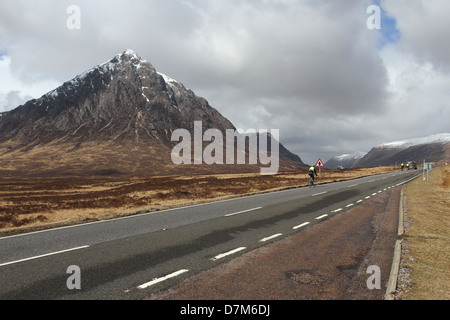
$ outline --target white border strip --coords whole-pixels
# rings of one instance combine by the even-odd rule
[[[282,233],[277,233],[279,234],[275,234],[271,236],[261,239],[260,242],[265,242],[271,240],[280,236],[282,236]]]
[[[293,227],[294,230],[298,229],[310,224],[310,222],[307,222],[303,223],[297,226]]]
[[[139,289],[145,289],[156,284],[169,279],[180,275],[189,271],[190,270],[184,269],[178,271],[161,278],[157,278],[151,281],[138,286]]]
[[[236,249],[235,249],[225,253],[220,254],[211,259],[211,260],[215,261],[225,257],[229,255],[231,255],[240,251],[247,249],[246,247],[241,247]]]

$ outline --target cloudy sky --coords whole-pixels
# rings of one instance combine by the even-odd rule
[[[203,98],[241,129],[279,129],[281,142],[305,162],[312,164],[320,157],[325,161],[333,156],[360,151],[367,152],[374,146],[387,142],[450,132],[450,0],[217,0],[62,0],[0,0],[0,111],[8,111],[32,98],[38,98],[66,81],[128,49],[133,49],[154,66],[158,71],[178,80]],[[367,10],[372,4],[381,7],[381,29],[367,27],[376,25],[376,12]],[[78,7],[80,15],[70,9],[71,4]]]

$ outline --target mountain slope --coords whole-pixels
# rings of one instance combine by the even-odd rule
[[[253,165],[203,166],[174,166],[171,160],[171,154],[174,144],[171,140],[172,131],[182,128],[194,132],[194,121],[202,121],[203,130],[217,129],[223,132],[228,129],[235,129],[232,123],[224,117],[203,98],[199,97],[179,82],[157,72],[155,68],[132,50],[127,50],[112,59],[76,77],[38,99],[31,100],[0,117],[0,173],[4,175],[91,175],[102,174],[151,175],[217,172],[255,172],[260,167]],[[298,168],[303,166],[302,160],[280,145],[280,166],[281,170]]]
[[[65,141],[100,139],[114,140],[128,138],[135,140],[161,138],[167,140],[166,131],[170,132],[177,128],[188,128],[193,126],[193,119],[205,119],[204,126],[208,128],[212,126],[221,130],[234,127],[231,123],[210,106],[206,100],[197,96],[175,80],[166,82],[164,77],[157,73],[153,66],[141,58],[130,49],[106,63],[86,72],[36,100],[32,100],[12,111],[2,118],[0,124],[0,136],[2,140],[18,137],[25,143],[32,143],[35,138],[41,143],[61,139]]]
[[[335,169],[340,166],[345,168],[349,168],[353,167],[354,163],[366,154],[361,152],[355,152],[357,153],[349,154],[345,154],[338,156],[336,156],[332,158],[325,162],[327,168],[330,169]]]
[[[409,161],[417,161],[419,164],[424,161],[431,162],[450,161],[450,133],[442,133],[442,134],[434,135],[426,137],[386,143],[373,148],[363,157],[354,164],[354,167],[367,167],[385,165],[391,165],[403,163],[407,163]]]

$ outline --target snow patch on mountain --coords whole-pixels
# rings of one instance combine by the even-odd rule
[[[353,152],[355,153],[348,154],[344,154],[337,156],[335,156],[327,161],[326,162],[326,167],[330,169],[332,169],[341,167],[350,168],[354,166],[352,165],[366,154],[367,153],[361,152]]]
[[[157,73],[161,76],[162,76],[166,84],[166,88],[168,96],[172,103],[172,105],[175,109],[180,110],[178,105],[177,104],[175,99],[175,95],[173,89],[177,88],[176,87],[175,85],[180,83],[178,81],[173,79],[162,73],[158,72]]]
[[[162,73],[158,72],[159,75],[163,77],[164,81],[168,84],[171,85],[179,83],[178,81],[173,79]]]
[[[109,75],[111,81],[113,79],[115,74],[118,69],[123,68],[123,64],[130,64],[137,70],[144,67],[149,65],[149,63],[138,55],[136,52],[130,49],[128,49],[120,54],[118,54],[113,58],[105,62],[86,71],[72,79],[68,81],[63,84],[66,90],[70,91],[78,87],[85,82],[87,78],[91,75],[96,72],[101,76],[105,75]],[[51,91],[44,95],[44,97],[56,99],[61,93],[67,96],[67,93],[60,87]],[[93,82],[91,83],[92,90],[94,88]]]
[[[443,143],[450,142],[450,133],[441,133],[439,134],[432,135],[425,137],[408,139],[399,141],[397,141],[386,143],[379,145],[380,148],[392,148],[405,149],[414,146],[423,144],[434,143]]]
[[[361,152],[354,152],[356,153],[349,154],[345,154],[338,156],[337,156],[333,158],[339,161],[349,160],[354,159],[358,159],[364,156],[367,153]]]

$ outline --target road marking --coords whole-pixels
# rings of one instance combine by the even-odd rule
[[[278,234],[272,235],[272,236],[261,239],[260,242],[265,242],[278,237],[282,235],[282,233],[280,233]]]
[[[225,215],[225,217],[228,217],[240,214],[249,212],[257,210],[262,209],[262,207],[257,207],[259,208],[255,208],[242,211],[228,214]]]
[[[357,203],[360,203],[364,201],[361,199],[362,200],[358,200]]]
[[[377,194],[377,193],[373,193],[372,196],[378,195]]]
[[[318,217],[314,218],[317,220],[323,219],[324,218],[328,216],[328,214],[323,214],[325,215],[322,215]]]
[[[328,192],[326,191],[324,192],[323,192],[311,195],[314,196],[312,197],[320,195],[325,194]]]
[[[211,259],[211,260],[215,261],[238,252],[246,249],[246,247],[242,247],[235,249],[225,253],[220,254]]]
[[[345,207],[348,208],[354,205],[353,203],[349,204]]]
[[[337,209],[333,211],[331,211],[331,213],[335,213],[339,212],[343,210],[344,209],[340,208],[338,209]]]
[[[354,184],[347,187],[348,188],[358,186],[358,184]]]
[[[310,224],[310,222],[307,222],[303,223],[297,226],[293,227],[293,229],[298,229],[303,227],[309,224]]]
[[[51,253],[41,255],[23,259],[10,262],[6,263],[0,264],[0,268],[1,267],[8,265],[14,264],[27,261],[41,258],[45,257],[59,254],[77,250],[78,250],[90,247],[87,245],[88,246],[83,246],[75,248],[69,249]]]
[[[169,279],[180,275],[189,271],[190,270],[184,269],[178,271],[164,277],[158,278],[155,279],[151,281],[138,286],[139,289],[145,289],[160,282],[164,281]]]
[[[372,196],[369,196],[365,197],[365,199],[370,199],[371,197]]]

